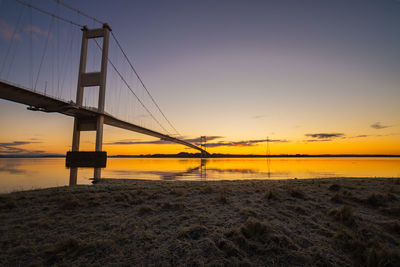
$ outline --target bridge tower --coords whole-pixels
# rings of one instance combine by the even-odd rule
[[[99,94],[97,111],[98,115],[89,118],[75,117],[74,121],[72,147],[72,151],[67,153],[67,166],[71,167],[70,172],[70,184],[76,184],[77,180],[78,167],[94,167],[94,179],[101,179],[101,167],[105,167],[106,163],[106,152],[102,151],[103,135],[104,114],[105,102],[105,96],[107,71],[109,40],[109,36],[111,29],[108,24],[104,24],[102,28],[92,29],[88,29],[85,25],[82,29],[82,37],[81,52],[78,79],[76,101],[77,108],[82,107],[84,92],[85,87],[94,86],[99,86]],[[99,72],[86,72],[88,41],[95,38],[103,38],[101,68]],[[80,131],[96,131],[96,143],[94,152],[83,152],[79,151],[80,139]]]

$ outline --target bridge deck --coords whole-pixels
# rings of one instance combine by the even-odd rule
[[[35,92],[17,85],[14,85],[0,80],[0,98],[11,101],[23,104],[28,105],[31,110],[47,112],[57,112],[69,116],[85,119],[93,119],[100,115],[104,115],[104,124],[136,132],[162,139],[163,140],[181,144],[200,151],[207,154],[207,152],[201,148],[188,142],[139,126],[119,119],[107,113],[100,113],[95,109],[77,106],[73,101],[69,102],[59,99],[37,92]]]

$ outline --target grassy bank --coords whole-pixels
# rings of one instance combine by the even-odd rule
[[[357,265],[378,266],[400,266],[400,179],[318,179],[311,180],[252,181],[186,182],[107,180],[93,186],[75,186],[13,193],[0,195],[0,266],[53,265],[135,265],[257,265],[286,266],[290,265],[351,266]]]

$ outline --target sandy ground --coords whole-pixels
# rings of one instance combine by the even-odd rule
[[[237,265],[258,266],[400,266],[400,179],[327,179],[266,181],[168,182],[163,181],[107,180],[92,186],[78,186],[19,192],[0,195],[0,266],[55,265],[59,266],[116,265],[202,265],[233,266]]]

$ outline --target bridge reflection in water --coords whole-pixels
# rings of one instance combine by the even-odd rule
[[[400,177],[400,158],[285,158],[271,158],[270,163],[264,158],[220,159],[184,159],[170,158],[166,159],[146,158],[109,158],[107,167],[102,170],[105,178],[120,179],[173,180],[196,180],[201,181],[224,180],[261,179],[278,179],[344,177]],[[65,158],[12,159],[0,158],[0,192],[8,192],[16,190],[24,190],[69,185],[69,170],[65,168]],[[92,184],[93,173],[91,168],[83,168],[77,184]]]
[[[108,167],[103,170],[105,178],[128,179],[173,180],[230,180],[253,179],[272,179],[315,178],[338,177],[400,177],[400,158],[273,158],[269,159],[261,158],[229,158],[225,159],[221,158],[196,159],[158,158],[110,158]],[[87,177],[91,177],[88,173]]]

